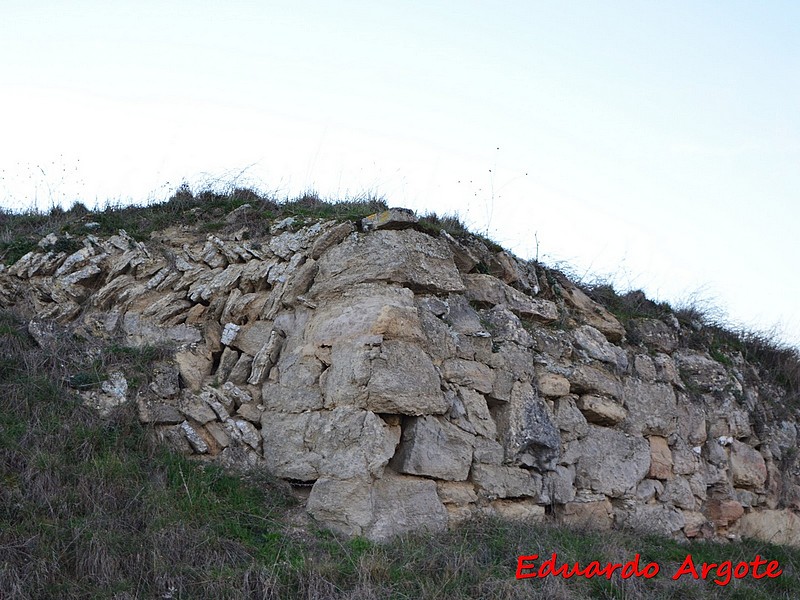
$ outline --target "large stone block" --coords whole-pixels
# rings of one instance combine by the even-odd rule
[[[630,433],[638,435],[652,435],[668,436],[677,430],[677,408],[676,397],[671,385],[664,383],[649,383],[636,379],[630,378],[625,381],[623,388],[623,403],[629,413],[622,427]]]
[[[371,376],[367,385],[368,397],[366,407],[371,411],[382,413],[416,415],[433,414],[444,414],[449,407],[442,392],[440,379],[431,360],[418,345],[398,340],[384,342],[380,348],[380,353],[371,363]]]
[[[437,486],[434,481],[415,477],[394,475],[387,471],[382,478],[373,481],[363,478],[339,479],[321,478],[314,484],[307,502],[307,511],[321,524],[346,535],[360,535],[374,541],[384,541],[392,537],[417,531],[440,531],[446,528],[448,521],[448,513],[437,494]]]
[[[618,378],[607,372],[606,370],[588,365],[578,365],[568,376],[570,383],[570,392],[578,394],[592,394],[608,396],[618,399],[622,399],[622,388]]]
[[[554,468],[556,460],[560,454],[561,442],[559,431],[554,423],[548,407],[537,395],[530,382],[516,382],[512,389],[510,401],[496,408],[494,412],[500,440],[504,447],[506,462],[538,467],[541,471]]]
[[[558,309],[554,303],[543,299],[530,297],[493,276],[484,274],[463,275],[463,280],[466,287],[466,296],[472,301],[491,306],[502,306],[522,317],[530,318],[545,323],[554,321],[558,319]]]
[[[610,398],[589,394],[578,397],[577,406],[581,411],[588,422],[604,426],[613,426],[623,421],[627,415],[627,411],[621,404]]]
[[[564,396],[555,401],[554,422],[560,430],[562,442],[569,442],[584,436],[588,433],[589,429],[588,423],[585,417],[576,406],[577,396]]]
[[[601,332],[608,339],[613,342],[620,342],[624,337],[626,332],[624,328],[616,318],[606,308],[589,298],[586,294],[562,276],[559,281],[562,287],[562,294],[567,303],[576,309],[585,322]]]
[[[786,545],[794,547],[800,547],[800,517],[789,509],[782,510],[763,510],[756,512],[750,512],[739,519],[735,531],[743,537],[750,538],[773,544]]]
[[[662,321],[655,319],[646,319],[634,319],[631,324],[635,336],[642,340],[646,345],[656,351],[669,354],[678,348],[678,339],[677,332]]]
[[[479,362],[457,358],[453,358],[444,361],[442,365],[442,374],[446,381],[470,388],[486,394],[492,392],[494,379],[494,374],[491,368]]]
[[[639,505],[630,509],[615,511],[615,519],[618,524],[640,532],[655,533],[666,536],[674,535],[683,529],[685,522],[683,512],[673,507],[662,505]]]
[[[742,487],[759,488],[763,487],[767,477],[767,468],[763,457],[758,451],[746,444],[734,440],[731,445],[730,462],[734,485]]]
[[[476,463],[472,467],[471,480],[478,488],[482,496],[489,499],[503,498],[532,497],[538,498],[542,492],[542,477],[536,473],[523,469],[505,466],[488,465]]]
[[[341,478],[380,476],[385,466],[393,455],[400,438],[400,427],[389,425],[375,414],[352,407],[339,407],[330,411],[319,411],[296,414],[264,412],[261,419],[264,457],[267,467],[275,476],[306,481],[333,476]]]
[[[464,290],[464,285],[453,261],[453,255],[447,243],[413,230],[385,230],[349,237],[329,250],[319,258],[319,271],[309,294],[313,298],[339,293],[357,283],[380,281],[396,283],[412,288],[437,293],[459,292]]]
[[[579,501],[568,502],[556,512],[560,523],[567,525],[582,528],[587,528],[601,530],[606,530],[610,529],[613,523],[613,507],[607,499],[588,501],[589,502]]]
[[[602,333],[589,325],[585,325],[576,329],[572,335],[576,346],[586,354],[589,358],[603,362],[608,363],[616,368],[623,370],[627,367],[628,361],[626,353],[619,347],[610,343]]]
[[[424,476],[453,481],[463,481],[467,479],[472,461],[473,448],[472,443],[473,437],[442,418],[424,416],[414,419],[404,427],[401,443],[392,462],[393,468],[401,473]]]
[[[604,427],[590,426],[590,431],[585,438],[572,443],[571,452],[577,453],[576,476],[575,486],[614,498],[630,497],[634,495],[638,484],[648,473],[650,466],[650,447],[647,440]]]
[[[729,378],[724,366],[702,354],[688,351],[683,351],[675,353],[675,359],[682,378],[689,388],[701,392],[711,392],[723,390],[729,382]]]
[[[666,439],[660,436],[652,436],[649,438],[650,448],[650,467],[648,476],[657,479],[664,480],[673,478],[673,468],[672,454]]]

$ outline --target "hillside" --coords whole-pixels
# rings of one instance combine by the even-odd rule
[[[166,204],[91,212],[80,206],[46,215],[0,215],[0,304],[4,341],[11,352],[2,365],[4,474],[4,593],[13,597],[287,597],[533,597],[612,597],[678,593],[713,598],[724,586],[658,578],[513,581],[518,555],[560,551],[574,561],[625,561],[637,553],[674,568],[692,548],[707,557],[780,556],[786,572],[779,578],[733,580],[743,593],[794,596],[796,551],[764,544],[800,545],[800,482],[796,446],[800,383],[799,353],[760,336],[727,330],[690,307],[678,311],[636,292],[620,295],[607,287],[584,288],[545,265],[520,260],[448,218],[421,217],[375,202],[327,204],[311,197],[281,204],[247,191],[194,195],[184,188]],[[214,559],[186,551],[207,543]],[[725,546],[708,543],[745,538],[756,541]],[[450,574],[435,584],[437,569]],[[437,567],[420,567],[430,555]],[[45,542],[48,525],[58,535]]]

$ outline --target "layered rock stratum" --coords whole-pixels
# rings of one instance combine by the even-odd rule
[[[261,468],[300,487],[311,487],[304,507],[313,518],[334,531],[380,540],[418,529],[441,529],[484,514],[520,520],[552,520],[601,528],[628,527],[684,538],[749,537],[800,546],[800,485],[797,446],[797,408],[788,404],[786,391],[767,379],[739,353],[722,354],[684,343],[692,328],[670,315],[660,319],[634,316],[625,325],[562,274],[489,246],[478,238],[420,231],[411,212],[395,209],[355,222],[285,219],[272,223],[269,233],[250,238],[245,228],[226,234],[203,234],[193,227],[176,225],[137,242],[122,230],[110,237],[81,236],[78,250],[59,251],[60,236],[53,232],[11,266],[0,265],[0,307],[14,307],[30,315],[29,332],[44,346],[55,327],[98,341],[166,348],[170,357],[153,364],[150,385],[133,392],[121,372],[113,371],[97,389],[82,392],[87,403],[104,413],[123,403],[136,403],[140,420],[179,451],[235,469]]]

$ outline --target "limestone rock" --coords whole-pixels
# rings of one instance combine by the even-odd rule
[[[731,445],[730,462],[734,485],[742,487],[762,488],[767,478],[767,469],[764,459],[761,454],[750,446],[735,440]]]
[[[369,231],[387,229],[406,229],[416,224],[418,220],[413,211],[405,208],[392,208],[378,213],[373,214],[361,219],[361,226],[364,231]]]
[[[191,344],[200,342],[203,338],[198,328],[181,324],[169,327],[160,326],[143,317],[138,313],[127,311],[122,319],[122,329],[127,337],[127,343],[134,346],[181,344]]]
[[[474,490],[473,483],[461,482],[441,481],[437,483],[437,489],[438,495],[443,504],[448,504],[465,505],[473,503],[477,501],[478,497]]]
[[[455,263],[458,269],[462,273],[469,273],[481,260],[479,256],[467,246],[463,244],[454,238],[443,229],[440,232],[440,237],[447,242],[453,254]]]
[[[610,529],[613,523],[613,508],[610,502],[606,499],[591,501],[575,501],[566,503],[558,512],[559,521],[563,524],[580,528],[585,528],[601,530],[606,530]]]
[[[443,414],[448,408],[447,403],[441,391],[440,380],[431,360],[417,345],[397,340],[384,342],[380,349],[380,354],[371,363],[372,374],[367,385],[368,398],[366,407],[375,412],[395,414],[420,415],[429,414]]]
[[[674,360],[669,355],[663,354],[656,354],[654,358],[654,365],[656,369],[656,380],[662,382],[673,384],[682,389],[683,385]]]
[[[699,353],[684,351],[676,353],[675,358],[682,377],[686,383],[701,392],[722,391],[728,382],[728,375],[723,365]]]
[[[694,538],[699,536],[702,532],[707,523],[705,515],[698,511],[693,511],[683,510],[682,512],[684,519],[684,533],[688,539]]]
[[[446,360],[442,363],[442,374],[445,380],[486,394],[492,392],[493,387],[494,375],[491,368],[479,362],[455,358]]]
[[[409,289],[393,285],[372,282],[353,285],[338,295],[329,299],[318,308],[310,318],[305,335],[306,340],[311,344],[330,346],[337,342],[354,341],[379,343],[385,337],[390,338],[394,335],[406,341],[419,341],[424,337],[419,313],[414,302],[414,293]]]
[[[137,398],[138,417],[141,422],[157,425],[177,425],[181,423],[185,420],[184,416],[176,407],[164,402],[151,400],[145,398],[140,395]]]
[[[489,465],[478,463],[473,465],[471,478],[482,496],[489,499],[527,497],[538,497],[542,491],[542,479],[540,475],[526,470],[513,467]]]
[[[194,451],[199,454],[207,454],[210,450],[207,440],[203,437],[198,429],[193,426],[187,421],[183,421],[181,424],[181,430]]]
[[[455,294],[451,294],[447,300],[446,311],[443,316],[444,320],[448,323],[453,331],[464,334],[475,334],[484,331],[484,327],[481,322],[481,318],[477,311],[472,307],[464,296]]]
[[[319,273],[309,293],[312,298],[338,293],[358,283],[381,281],[397,283],[416,289],[437,293],[460,292],[465,288],[453,261],[452,253],[447,245],[424,234],[411,230],[396,231],[384,230],[348,238],[325,253],[319,260]]]
[[[504,457],[503,448],[496,440],[482,437],[477,437],[473,442],[474,451],[473,452],[473,459],[475,463],[490,465],[498,465],[502,464]]]
[[[213,365],[213,358],[211,353],[206,349],[205,345],[197,345],[196,347],[183,350],[176,353],[175,358],[181,378],[186,387],[194,391],[199,391],[205,378],[210,375]]]
[[[625,329],[609,311],[594,301],[578,288],[564,278],[560,278],[558,283],[562,284],[564,298],[568,304],[578,311],[588,325],[590,325],[599,331],[611,342],[620,342],[625,335]]]
[[[629,433],[638,434],[667,436],[675,432],[677,428],[676,405],[676,397],[671,385],[660,383],[648,383],[629,377],[625,382],[623,389],[623,403],[629,413],[623,426]]]
[[[448,521],[448,513],[437,494],[436,482],[430,480],[407,476],[392,475],[388,472],[370,485],[370,480],[321,478],[315,483],[307,502],[307,510],[317,521],[330,528],[346,535],[361,535],[373,541],[384,541],[400,534],[422,531],[436,532],[446,528]]]
[[[202,396],[189,393],[184,393],[178,405],[179,410],[185,415],[201,425],[217,420],[219,416]]]
[[[545,470],[553,468],[560,452],[561,440],[558,429],[554,424],[549,410],[542,400],[538,398],[531,384],[527,382],[516,382],[513,387],[510,401],[498,408],[495,415],[500,439],[504,447],[506,459],[509,463],[523,464]]]
[[[675,477],[665,482],[664,489],[659,495],[659,500],[679,508],[693,511],[696,507],[696,501],[689,482],[684,477]]]
[[[636,492],[636,499],[645,504],[649,503],[664,492],[664,485],[661,481],[654,479],[644,479],[638,484]]]
[[[654,361],[650,356],[643,354],[635,354],[633,365],[635,374],[644,381],[649,382],[654,382],[656,379],[656,371]]]
[[[751,512],[743,516],[738,522],[735,531],[743,537],[754,539],[773,544],[787,545],[794,547],[800,547],[800,516],[787,509],[782,510],[764,510],[757,512]]]
[[[276,362],[284,344],[285,337],[280,330],[273,329],[270,334],[265,343],[252,359],[250,374],[246,382],[252,385],[257,385],[261,383],[270,369]]]
[[[317,260],[330,248],[344,240],[353,230],[353,225],[349,222],[341,223],[330,228],[316,238],[309,251],[309,258]]]
[[[594,394],[607,396],[618,399],[622,399],[622,388],[618,379],[606,371],[602,369],[588,365],[578,365],[568,376],[570,383],[570,392],[578,394]]]
[[[532,500],[495,500],[490,503],[488,509],[484,509],[484,514],[500,518],[506,520],[523,522],[527,524],[543,520],[545,516],[545,507],[538,504]]]
[[[595,395],[587,394],[579,397],[576,404],[583,414],[589,423],[606,426],[613,426],[623,421],[628,413],[626,409],[612,399]]]
[[[707,502],[705,509],[709,520],[719,527],[726,527],[738,520],[743,516],[744,510],[740,502],[734,499],[712,499]]]
[[[400,426],[388,426],[382,419],[373,413],[346,406],[327,411],[317,411],[295,414],[272,412],[264,412],[261,419],[265,463],[270,472],[279,477],[308,481],[324,477],[350,478],[382,475],[385,466],[393,455],[400,438]]]
[[[433,417],[418,417],[404,427],[401,443],[393,460],[392,465],[395,470],[404,474],[426,476],[451,481],[463,481],[467,479],[472,461],[473,448],[470,436],[455,426],[441,418]]]
[[[649,437],[651,462],[648,476],[654,478],[664,480],[673,478],[672,465],[672,454],[665,438],[658,436]]]
[[[494,341],[499,342],[513,342],[524,347],[531,347],[535,344],[531,333],[525,329],[519,317],[504,306],[499,305],[487,310],[481,310],[480,316],[491,334]]]
[[[483,395],[468,388],[460,388],[458,391],[458,397],[461,401],[465,410],[467,422],[472,426],[466,430],[490,439],[495,439],[497,432],[496,424],[490,413],[486,400]]]
[[[623,370],[627,368],[628,359],[624,351],[620,348],[610,343],[602,333],[589,325],[585,325],[576,329],[573,333],[573,338],[576,345],[579,348],[590,358],[608,363],[618,369]]]
[[[634,319],[632,326],[636,336],[642,340],[647,346],[658,352],[670,354],[676,350],[678,346],[678,338],[676,332],[662,321],[657,319]]]
[[[472,301],[491,306],[503,306],[522,317],[530,318],[540,322],[551,322],[558,319],[558,311],[555,304],[546,300],[530,297],[490,275],[478,274],[463,275],[463,280],[466,287],[466,296]]]
[[[630,510],[621,510],[615,511],[615,518],[618,523],[624,526],[640,532],[654,532],[661,535],[670,536],[680,531],[685,525],[684,515],[681,511],[673,507],[661,505],[639,505]]]
[[[564,396],[555,401],[554,422],[560,430],[562,441],[566,443],[584,436],[589,432],[589,426],[585,417],[577,407],[576,402],[578,396]]]
[[[633,495],[639,482],[647,475],[650,465],[650,451],[649,444],[645,439],[628,435],[605,427],[590,426],[590,433],[584,438],[572,443],[578,456],[576,467],[576,486],[614,498],[620,498]]]
[[[574,500],[576,495],[574,485],[574,481],[575,477],[574,468],[561,465],[557,465],[554,470],[544,474],[543,478],[542,503],[548,503],[565,504]]]
[[[540,395],[548,397],[559,397],[568,395],[570,391],[570,383],[564,376],[556,373],[550,373],[545,371],[537,372],[537,376],[536,381],[538,390]]]

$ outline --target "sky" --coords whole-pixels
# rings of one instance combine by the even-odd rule
[[[608,280],[621,290],[642,288],[650,297],[676,304],[699,300],[735,325],[769,332],[800,346],[797,225],[800,211],[800,2],[623,1],[387,2],[102,1],[3,0],[0,11],[0,206],[16,210],[69,206],[76,200],[98,207],[165,200],[183,181],[195,188],[249,186],[286,198],[311,190],[330,200],[380,195],[391,205],[440,214],[452,213],[520,256],[563,268],[584,281]]]

